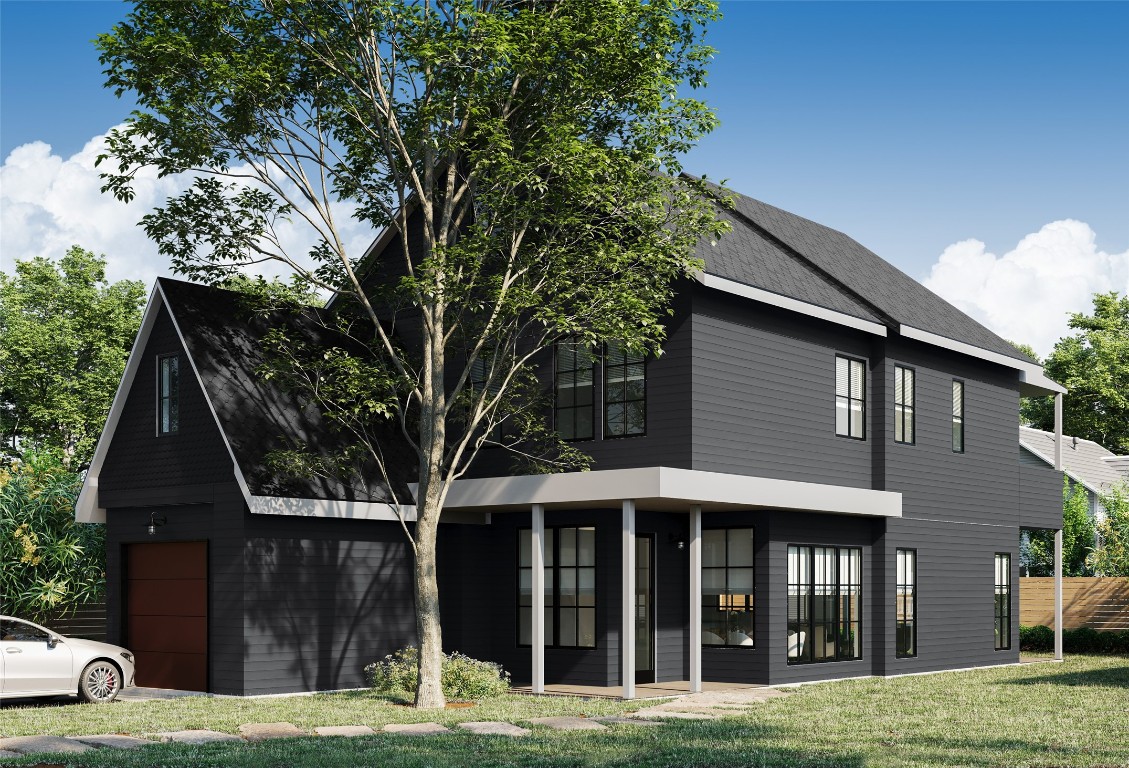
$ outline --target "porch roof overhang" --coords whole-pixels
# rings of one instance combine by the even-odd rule
[[[640,510],[689,512],[692,505],[700,505],[705,512],[759,508],[878,517],[902,517],[902,497],[900,493],[850,487],[657,466],[652,467],[553,474],[461,479],[451,484],[444,506],[444,510],[489,512],[528,511],[534,503],[553,509],[605,507],[619,509],[623,499],[633,499]]]

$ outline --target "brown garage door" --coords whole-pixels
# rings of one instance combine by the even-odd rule
[[[136,684],[140,686],[207,691],[207,542],[178,542],[134,544],[128,545],[126,554],[127,606],[126,645],[136,656]]]

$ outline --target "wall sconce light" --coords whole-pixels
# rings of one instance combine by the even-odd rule
[[[677,550],[681,551],[685,550],[687,542],[685,536],[674,534],[670,534],[670,542]]]
[[[167,520],[165,516],[154,512],[150,516],[148,526],[148,533],[150,536],[155,535],[158,527],[166,524]]]

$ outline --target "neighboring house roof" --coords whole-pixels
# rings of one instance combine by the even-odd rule
[[[1117,481],[1129,478],[1129,473],[1117,469],[1116,462],[1129,462],[1129,457],[1119,457],[1096,442],[1064,435],[1062,453],[1064,473],[1093,493],[1102,495]],[[1019,430],[1020,446],[1053,467],[1055,453],[1054,436],[1052,432],[1021,426]]]

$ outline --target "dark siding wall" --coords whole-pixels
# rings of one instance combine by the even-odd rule
[[[243,633],[244,576],[241,561],[244,501],[237,484],[230,482],[211,486],[208,496],[198,495],[196,503],[150,505],[107,508],[107,608],[108,642],[122,644],[125,638],[125,575],[123,571],[124,547],[131,543],[186,541],[206,541],[208,545],[208,613],[209,691],[237,695],[244,693],[243,662]],[[164,516],[167,521],[152,537],[146,532],[150,516],[154,512]],[[116,494],[119,501],[128,501],[128,491]]]
[[[866,359],[870,354],[869,335],[697,286],[693,289],[693,469],[862,487],[871,487],[871,451],[868,442],[835,436],[835,353]]]
[[[245,587],[244,665],[246,695],[362,687],[364,666],[415,641],[414,606],[410,552],[405,536],[398,523],[246,514],[246,544],[235,560],[243,566]]]
[[[1062,502],[1063,473],[1055,470],[1044,463],[1039,466],[1021,465],[1020,470],[1020,523],[1023,527],[1036,528],[1057,529],[1061,528],[1063,511]]]
[[[167,309],[162,307],[155,323],[122,412],[99,477],[99,491],[130,490],[229,482],[233,476],[233,462],[175,331]],[[179,432],[174,435],[156,436],[156,359],[163,354],[180,354]]]

